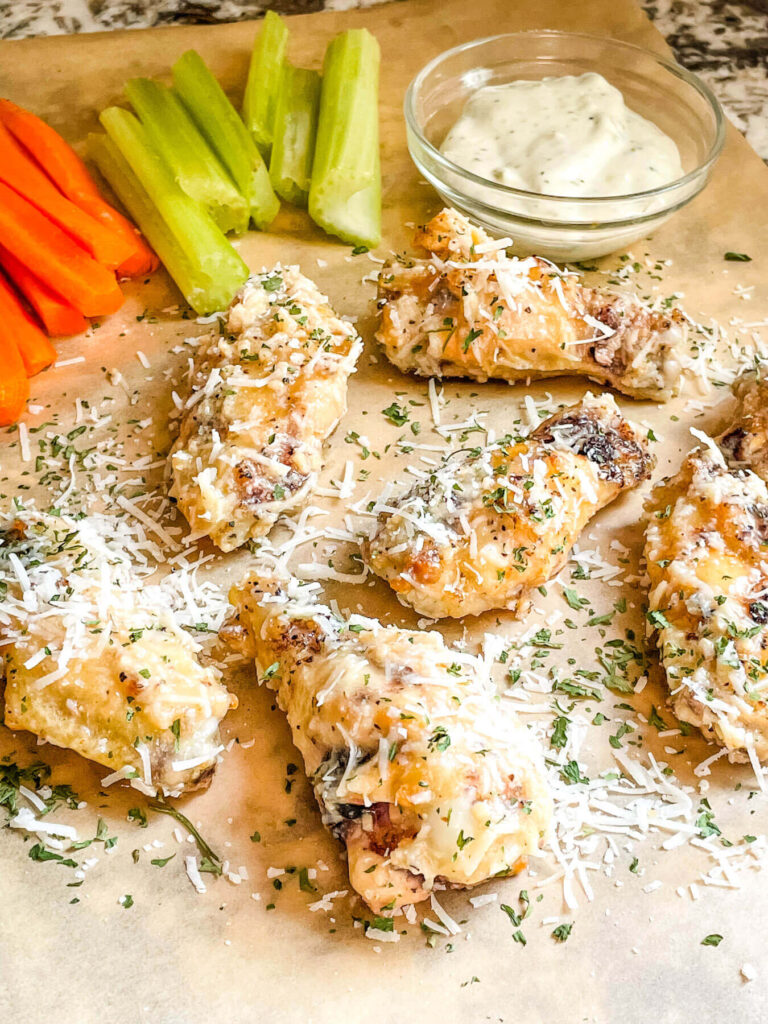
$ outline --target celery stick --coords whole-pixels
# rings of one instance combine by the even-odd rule
[[[205,315],[226,308],[248,276],[248,268],[200,203],[186,195],[177,184],[168,168],[151,145],[139,121],[129,111],[110,107],[101,114],[101,120],[110,137],[95,136],[90,139],[92,153],[102,173],[138,225],[193,309],[199,314]]]
[[[378,101],[379,47],[375,38],[365,29],[352,29],[342,33],[331,41],[325,55],[318,127],[309,198],[309,212],[314,221],[325,230],[352,244],[378,245],[381,235],[381,186],[379,148]]]
[[[174,87],[195,122],[233,178],[239,190],[248,201],[252,219],[257,227],[265,230],[279,211],[279,201],[273,191],[266,166],[250,134],[219,84],[196,51],[190,49],[180,57],[172,67]]]
[[[282,66],[284,61],[289,31],[287,25],[275,12],[270,10],[266,13],[262,27],[255,40],[250,63],[242,110],[243,119],[253,138],[266,160],[273,144],[275,118]]]
[[[275,116],[275,132],[270,164],[270,176],[274,189],[281,198],[296,205],[306,207],[308,198],[316,135],[321,83],[320,74],[315,71],[296,68],[286,63],[283,70]]]
[[[147,78],[134,78],[126,83],[125,90],[128,98],[139,117],[153,146],[157,149],[173,173],[179,186],[190,196],[203,204],[223,232],[234,231],[241,235],[247,228],[250,217],[248,204],[206,141],[202,136],[182,103],[170,89],[158,82]]]

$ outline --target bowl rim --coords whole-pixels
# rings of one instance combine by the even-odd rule
[[[484,188],[491,188],[500,194],[553,203],[584,204],[597,207],[623,201],[652,199],[688,185],[707,172],[718,158],[725,142],[725,118],[721,105],[710,88],[701,78],[678,63],[648,48],[609,36],[549,29],[530,29],[477,38],[443,51],[425,65],[410,82],[406,90],[403,107],[407,127],[440,167]],[[505,39],[531,36],[582,40],[612,45],[618,49],[636,51],[652,58],[665,69],[691,86],[706,100],[715,117],[715,137],[704,160],[686,174],[663,185],[637,192],[607,196],[567,196],[529,191],[502,184],[476,174],[451,160],[429,141],[423,133],[416,118],[415,101],[427,76],[449,57]]]

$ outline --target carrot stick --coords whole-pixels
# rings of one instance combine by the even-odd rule
[[[29,383],[22,358],[11,330],[4,323],[0,325],[0,364],[2,368],[0,375],[0,426],[6,426],[16,422],[23,412],[30,393]]]
[[[56,360],[56,351],[29,312],[25,309],[15,291],[2,274],[0,274],[0,321],[3,331],[8,333],[15,341],[22,359],[27,377],[33,377]]]
[[[83,162],[69,145],[53,128],[40,118],[7,99],[0,99],[0,120],[21,144],[25,146],[46,171],[63,193],[70,199],[72,193],[99,194],[97,187]]]
[[[114,312],[122,305],[123,297],[113,273],[94,260],[66,234],[26,200],[0,181],[0,238],[4,247],[23,264],[85,316],[98,316]]]
[[[139,232],[129,220],[111,206],[98,194],[91,196],[83,196],[79,199],[72,199],[80,208],[132,241],[136,247],[135,252],[117,268],[118,274],[124,277],[134,277],[154,272],[159,266],[158,258]]]
[[[0,265],[6,272],[11,281],[26,299],[40,318],[49,336],[71,336],[85,331],[89,325],[88,320],[24,266],[17,258],[0,246]]]
[[[96,260],[111,269],[115,269],[133,254],[134,248],[128,241],[92,217],[62,195],[32,159],[26,155],[7,129],[0,124],[0,179],[29,201],[93,255]]]
[[[63,194],[74,204],[117,234],[133,247],[133,252],[118,268],[118,273],[124,276],[132,276],[151,272],[159,266],[157,258],[130,221],[108,204],[102,197],[96,184],[83,162],[65,140],[52,128],[37,116],[5,99],[0,99],[0,121],[45,172]]]

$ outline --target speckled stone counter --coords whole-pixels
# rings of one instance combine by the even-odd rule
[[[643,6],[668,40],[682,64],[701,75],[714,90],[732,121],[743,131],[754,148],[768,161],[768,0],[641,0]],[[0,38],[16,39],[34,35],[59,34],[181,23],[210,23],[255,18],[270,6],[284,13],[293,13],[371,5],[375,0],[313,0],[111,0],[0,0]]]
[[[680,63],[701,76],[712,88],[730,118],[745,135],[755,150],[768,162],[768,0],[740,0],[642,0],[642,4],[673,49]]]

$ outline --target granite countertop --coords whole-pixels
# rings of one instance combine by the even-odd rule
[[[755,150],[768,162],[768,0],[639,0],[673,48],[680,63],[705,79],[718,97],[731,120],[744,133]],[[371,5],[378,0],[163,0],[0,0],[0,38],[17,39],[31,36],[145,27],[176,23],[211,23],[259,17],[269,6],[290,13]]]

